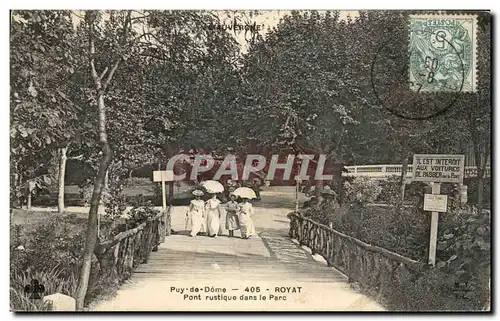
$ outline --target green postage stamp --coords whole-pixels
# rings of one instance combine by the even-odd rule
[[[476,15],[445,15],[434,14],[430,15],[410,15],[409,72],[409,83],[412,90],[432,92],[474,92],[476,88]]]

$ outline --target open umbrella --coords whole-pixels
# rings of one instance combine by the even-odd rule
[[[209,180],[201,182],[201,186],[203,186],[209,194],[210,193],[220,193],[224,191],[224,187],[223,186],[220,182],[213,180]]]
[[[233,194],[242,198],[252,199],[256,198],[256,195],[253,189],[246,187],[240,187],[238,188],[232,192]]]

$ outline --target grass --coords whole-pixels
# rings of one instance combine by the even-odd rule
[[[29,299],[29,294],[25,293],[24,288],[27,285],[34,279],[38,280],[45,288],[44,294],[62,293],[63,294],[74,297],[77,288],[78,280],[77,276],[73,274],[65,278],[61,276],[61,272],[58,270],[58,266],[56,266],[49,271],[23,271],[16,269],[11,270],[10,285],[10,309],[16,311],[46,311],[51,310],[49,306],[43,304],[42,300]]]

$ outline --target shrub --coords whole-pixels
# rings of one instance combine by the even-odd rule
[[[45,288],[45,295],[59,292],[67,295],[74,296],[76,290],[79,267],[79,262],[83,249],[84,239],[83,230],[77,231],[67,223],[52,218],[23,237],[21,235],[23,231],[21,226],[14,227],[15,233],[11,242],[10,257],[11,309],[18,311],[37,311],[50,309],[42,305],[41,301],[30,300],[24,292],[24,287],[36,278]]]
[[[477,204],[477,195],[478,191],[477,184],[477,178],[473,177],[464,179],[464,184],[468,186],[468,204]],[[491,205],[491,177],[484,177],[483,199],[484,207],[489,209]]]
[[[312,219],[322,224],[328,225],[334,220],[337,213],[338,205],[332,202],[332,203],[323,202],[323,203],[305,209],[299,210],[303,215]]]
[[[451,215],[446,214],[441,217],[440,228],[438,236],[437,257],[440,258],[436,266],[448,275],[449,282],[453,284],[455,296],[473,300],[479,305],[483,306],[488,302],[490,294],[489,288],[490,276],[491,246],[490,241],[491,235],[490,224],[491,224],[489,212],[478,213],[476,207],[468,206],[457,210]]]
[[[123,179],[123,185],[126,186],[130,187],[137,186],[148,186],[153,184],[152,180],[150,178],[142,177],[131,177],[129,178]]]
[[[400,197],[400,178],[394,174],[393,176],[389,176],[386,180],[379,181],[379,185],[381,188],[381,192],[376,200],[378,204],[379,203],[390,204],[396,204]]]
[[[32,279],[36,279],[46,287],[45,295],[59,292],[74,297],[76,289],[85,242],[85,225],[78,225],[70,223],[68,219],[59,216],[50,219],[29,232],[21,226],[12,226],[13,230],[10,251],[10,257],[11,309],[19,311],[36,311],[49,309],[37,301],[30,300],[24,292],[24,286],[30,283]],[[86,298],[86,302],[106,292],[106,288],[115,289],[116,280],[103,280],[99,274],[99,265],[94,255],[92,262],[92,267],[88,290]]]
[[[360,176],[351,181],[353,182],[345,181],[342,188],[345,190],[345,201],[352,203],[373,203],[378,196],[381,192],[381,188],[376,181],[371,179],[367,177]]]
[[[400,193],[400,177],[395,175],[394,176],[390,176],[385,180],[380,181],[379,185],[381,188],[381,192],[378,196],[376,200],[378,203],[382,203],[391,205],[395,205],[400,203],[401,194]],[[405,185],[405,204],[416,205],[423,201],[423,198],[426,191],[426,187],[431,187],[423,182],[412,182]]]
[[[488,305],[490,297],[489,283],[490,279],[491,245],[490,214],[486,211],[480,214],[474,206],[458,206],[458,200],[452,198],[449,212],[440,214],[439,219],[437,258],[436,268],[424,273],[416,280],[402,280],[401,284],[395,285],[393,293],[389,299],[391,308],[406,310],[480,310]],[[365,206],[357,202],[324,209],[316,207],[307,209],[302,213],[324,224],[332,223],[334,228],[370,244],[381,247],[421,262],[427,262],[428,257],[430,213],[424,212],[422,204],[415,206]]]
[[[127,198],[123,191],[123,185],[119,183],[117,184],[113,184],[103,199],[103,202],[105,206],[105,218],[109,220],[115,220],[121,216],[126,209],[127,205]]]
[[[129,229],[134,228],[145,222],[149,219],[154,217],[160,213],[160,211],[153,208],[150,203],[148,203],[143,206],[135,207],[130,210],[128,214],[127,224],[127,228]]]

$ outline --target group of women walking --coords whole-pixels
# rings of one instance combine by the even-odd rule
[[[192,238],[204,232],[211,237],[216,237],[221,234],[222,230],[221,225],[221,218],[225,208],[226,215],[225,226],[229,233],[229,237],[234,237],[234,230],[240,230],[242,238],[246,239],[256,235],[255,227],[252,218],[254,211],[252,205],[247,198],[241,198],[241,203],[237,202],[237,196],[232,193],[229,196],[230,200],[226,204],[222,204],[215,194],[210,194],[210,198],[206,201],[202,201],[203,191],[196,190],[192,192],[196,199],[191,200],[188,211],[186,215],[190,223],[191,230],[189,234]]]

